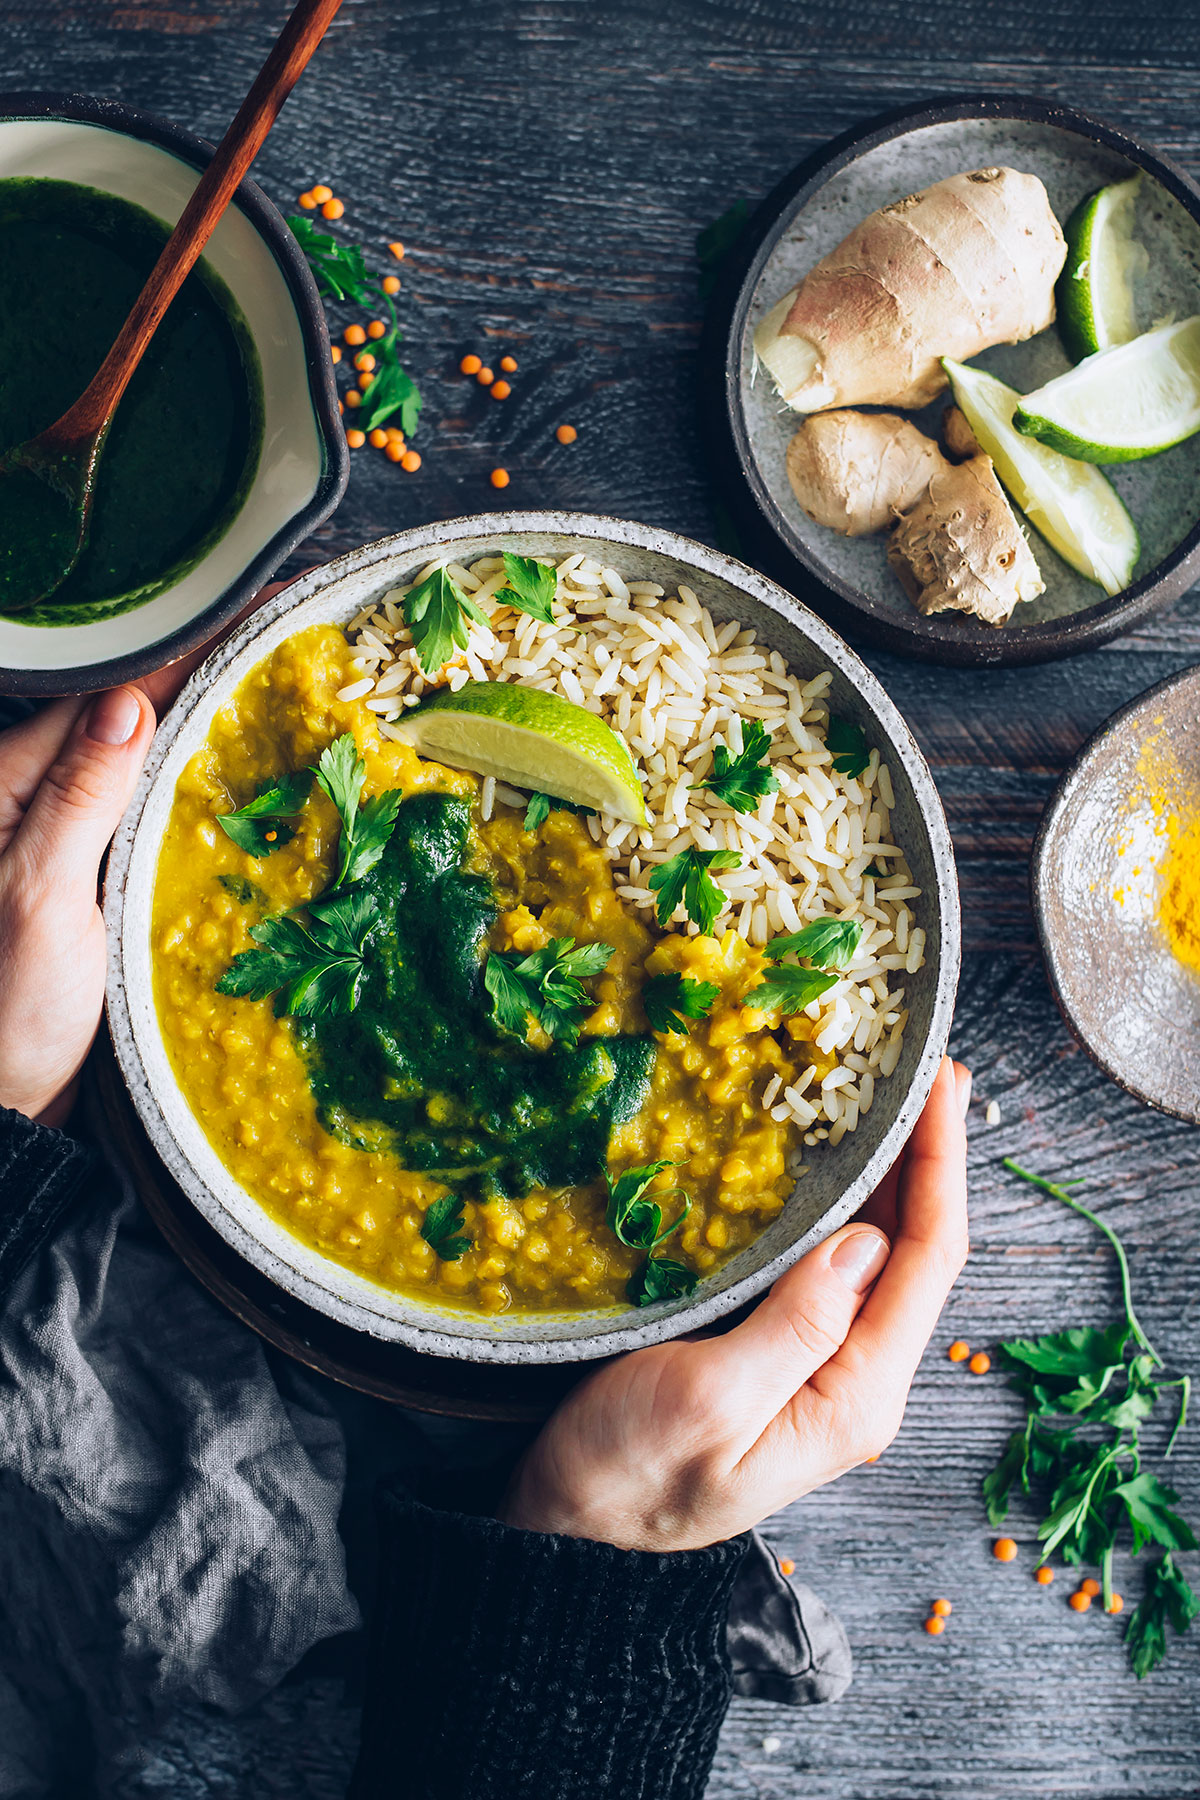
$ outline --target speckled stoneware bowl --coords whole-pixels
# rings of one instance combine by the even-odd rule
[[[1200,1124],[1200,977],[1177,960],[1156,920],[1161,864],[1168,847],[1167,821],[1172,813],[1184,821],[1200,812],[1200,669],[1191,669],[1152,687],[1100,727],[1068,770],[1048,806],[1035,846],[1031,875],[1035,910],[1050,983],[1069,1028],[1105,1073],[1139,1099],[1185,1120]]]
[[[1100,186],[1144,172],[1137,234],[1149,251],[1149,267],[1135,289],[1141,326],[1200,311],[1200,189],[1185,173],[1124,132],[1062,106],[1013,96],[959,99],[909,109],[836,141],[790,174],[763,204],[739,242],[714,303],[704,357],[711,434],[730,496],[773,532],[781,556],[770,565],[837,624],[905,654],[953,664],[994,665],[1041,661],[1096,645],[1180,595],[1200,573],[1200,436],[1164,454],[1104,471],[1129,507],[1141,535],[1142,553],[1131,587],[1114,599],[1076,573],[1033,530],[1029,538],[1047,587],[1040,599],[1019,605],[1008,624],[997,629],[949,612],[922,619],[886,563],[887,534],[849,540],[809,519],[792,492],[785,468],[786,448],[803,417],[785,406],[753,353],[753,333],[764,316],[853,226],[877,207],[961,171],[1001,163],[1041,178],[1061,224],[1080,200]],[[1029,391],[1070,367],[1055,326],[1022,344],[996,347],[971,360],[1022,391]],[[936,439],[948,394],[911,418]]]
[[[263,382],[263,441],[258,469],[238,515],[196,566],[147,603],[103,620],[51,628],[0,617],[0,693],[44,695],[92,691],[158,668],[205,643],[244,606],[288,554],[334,510],[346,486],[350,464],[338,408],[323,306],[304,256],[278,211],[254,183],[244,180],[203,253],[233,294],[258,352]],[[138,204],[168,224],[175,224],[213,151],[204,141],[139,109],[78,95],[0,94],[0,178],[51,178],[79,182]]]
[[[760,1293],[803,1252],[849,1218],[891,1164],[925,1102],[948,1036],[960,954],[958,895],[951,843],[940,801],[921,752],[878,681],[831,630],[779,588],[742,564],[685,539],[621,520],[575,515],[512,513],[458,520],[405,533],[361,549],[305,576],[240,626],[193,676],[160,728],[142,780],[110,853],[105,899],[109,951],[108,1014],[117,1057],[139,1115],[168,1170],[208,1222],[248,1261],[297,1298],[346,1325],[441,1356],[519,1363],[583,1360],[662,1340],[716,1319]],[[572,1314],[511,1314],[494,1320],[392,1293],[320,1256],[274,1220],[228,1174],[180,1092],[163,1047],[152,998],[150,924],[156,861],[179,775],[207,735],[215,713],[250,670],[291,634],[319,622],[343,623],[434,557],[467,561],[503,550],[560,556],[583,550],[637,579],[690,584],[715,616],[753,626],[803,680],[826,668],[833,672],[832,701],[838,712],[858,722],[889,762],[897,800],[893,826],[924,896],[914,907],[929,936],[926,968],[905,981],[910,1017],[897,1072],[877,1085],[874,1106],[858,1129],[833,1151],[820,1147],[786,1208],[755,1243],[699,1286],[691,1299],[648,1309],[618,1308]]]

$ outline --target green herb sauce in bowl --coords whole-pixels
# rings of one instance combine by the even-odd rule
[[[258,467],[263,437],[262,379],[257,351],[237,304],[224,282],[201,260],[155,334],[118,409],[100,460],[88,539],[78,565],[50,602],[20,615],[20,623],[33,626],[75,625],[128,610],[163,592],[217,543],[240,512]],[[20,443],[51,424],[78,398],[102,362],[169,234],[168,227],[140,205],[74,182],[39,178],[0,179],[0,448]]]

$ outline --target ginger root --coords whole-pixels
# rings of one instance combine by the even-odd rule
[[[925,491],[935,470],[946,466],[938,447],[915,426],[895,413],[865,414],[846,409],[810,415],[794,435],[787,450],[787,472],[795,495],[806,512],[820,524],[851,537],[879,532],[912,506]]]
[[[946,456],[956,462],[963,461],[981,453],[981,447],[964,413],[956,406],[949,406],[943,414],[941,431],[942,443]]]
[[[926,615],[949,609],[972,613],[991,625],[1004,625],[1018,602],[1034,599],[1046,589],[1033,555],[988,457],[979,453],[961,464],[947,464],[933,476],[925,494],[897,524],[888,545],[888,560],[919,612]]]
[[[1065,242],[1040,179],[1009,168],[993,167],[956,175],[873,212],[772,309],[755,332],[755,349],[790,407],[808,413],[862,404],[922,407],[947,386],[941,356],[964,362],[994,344],[1022,341],[1047,327],[1055,319],[1054,286],[1066,256]]]

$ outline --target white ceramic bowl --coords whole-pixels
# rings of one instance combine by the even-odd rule
[[[43,694],[86,691],[121,682],[170,662],[209,639],[239,610],[297,544],[334,510],[345,488],[350,463],[340,422],[323,308],[307,263],[280,214],[256,185],[246,181],[209,240],[205,257],[233,293],[258,351],[263,380],[264,430],[259,466],[239,514],[200,563],[159,596],[114,617],[86,624],[49,628],[0,617],[0,693]],[[136,109],[76,96],[0,95],[0,178],[48,177],[79,182],[138,204],[170,225],[176,222],[212,152],[203,141]]]
[[[514,513],[463,519],[414,530],[358,550],[304,576],[245,622],[198,668],[160,728],[144,774],[110,852],[105,899],[109,951],[108,1016],[117,1058],[142,1122],[169,1171],[211,1226],[250,1263],[295,1297],[345,1325],[440,1356],[517,1363],[581,1360],[653,1343],[715,1320],[763,1291],[806,1250],[849,1219],[891,1165],[928,1095],[948,1036],[960,957],[958,892],[949,832],[929,770],[904,722],[873,675],[834,632],[773,583],[722,554],[666,532],[601,516]],[[165,1051],[152,998],[150,921],[157,858],[179,775],[207,736],[215,714],[250,670],[292,634],[322,621],[342,624],[435,556],[464,560],[503,549],[525,554],[588,552],[628,575],[672,588],[684,580],[716,617],[751,624],[803,679],[829,668],[834,708],[861,725],[889,763],[896,794],[894,828],[924,895],[917,908],[929,943],[925,969],[905,982],[910,1016],[900,1063],[892,1079],[878,1083],[873,1107],[858,1129],[833,1150],[820,1146],[783,1212],[752,1245],[700,1284],[692,1298],[652,1308],[487,1317],[390,1292],[320,1255],[267,1214],[226,1170],[180,1091]]]

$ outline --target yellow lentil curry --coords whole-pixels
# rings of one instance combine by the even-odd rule
[[[321,625],[289,639],[255,670],[216,716],[208,738],[180,779],[158,866],[152,925],[156,998],[165,1043],[181,1088],[226,1168],[278,1221],[323,1255],[390,1289],[491,1314],[514,1309],[583,1309],[619,1304],[644,1255],[609,1228],[606,1176],[670,1159],[644,1195],[660,1204],[665,1226],[691,1205],[664,1250],[700,1277],[748,1244],[785,1203],[798,1129],[764,1114],[756,1098],[775,1071],[788,1083],[811,1062],[827,1072],[803,1013],[779,1024],[743,1003],[765,962],[743,939],[652,932],[615,896],[608,862],[578,816],[556,809],[532,832],[511,808],[482,823],[477,778],[421,759],[408,747],[383,737],[362,701],[338,702],[349,654],[341,631]],[[351,1042],[347,1018],[326,1026],[276,1012],[270,999],[216,991],[233,960],[254,947],[250,928],[304,906],[328,889],[338,869],[339,813],[318,785],[259,855],[238,846],[216,821],[285,772],[305,770],[342,734],[351,733],[365,769],[364,797],[403,790],[396,832],[379,868],[437,838],[456,882],[451,935],[461,914],[473,914],[477,934],[464,953],[476,992],[486,953],[538,951],[557,939],[612,946],[606,965],[589,983],[575,1047],[553,1045],[533,1018],[524,1044],[488,1026],[481,1002],[476,1026],[431,1014],[427,1032],[471,1069],[526,1072],[552,1146],[481,1180],[444,1179],[447,1133],[500,1129],[470,1093],[422,1089],[397,1051],[369,1095],[362,1082],[379,1046],[393,1049],[407,1009],[427,1004],[422,982],[440,954],[435,914],[408,945],[395,940],[387,981],[353,1028],[374,1034]],[[685,1034],[651,1032],[640,997],[647,978],[674,971],[717,988],[712,1006]],[[450,1253],[428,1227],[432,1206],[453,1196]],[[545,1069],[563,1068],[565,1101],[537,1087]],[[402,1163],[389,1124],[401,1118],[413,1153]],[[557,1166],[575,1171],[567,1185],[526,1180]]]

